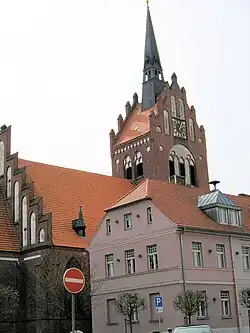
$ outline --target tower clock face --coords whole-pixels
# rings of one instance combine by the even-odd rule
[[[180,138],[185,139],[187,138],[186,131],[186,124],[185,120],[177,119],[178,118],[173,118],[173,135],[176,137]]]

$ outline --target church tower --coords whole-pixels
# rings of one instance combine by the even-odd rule
[[[118,130],[116,134],[113,128],[110,132],[110,148],[112,163],[112,176],[126,178],[137,182],[144,178],[166,181],[180,184],[184,186],[209,188],[205,131],[203,126],[198,126],[196,119],[196,111],[193,105],[189,108],[185,88],[180,88],[175,72],[171,78],[171,83],[164,82],[163,70],[161,64],[152,22],[149,6],[147,5],[146,35],[145,42],[143,75],[142,102],[138,102],[138,95],[134,93],[132,103],[127,102],[125,106],[125,118],[120,114],[118,118]]]

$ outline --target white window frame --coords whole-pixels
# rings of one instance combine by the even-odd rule
[[[192,242],[192,247],[193,259],[193,263],[194,267],[203,267],[203,263],[202,250],[202,246],[201,242],[197,242],[196,241]],[[196,248],[194,247],[197,246]]]
[[[217,260],[217,264],[218,268],[226,268],[226,264],[225,251],[225,245],[223,244],[216,244],[216,250]]]
[[[126,273],[129,274],[134,274],[136,272],[136,268],[135,264],[136,266],[135,257],[135,253],[134,249],[129,249],[131,250],[127,250],[125,251],[126,267]]]
[[[2,141],[0,141],[0,176],[4,175],[4,169],[5,153],[5,149],[4,142]]]
[[[135,310],[132,316],[131,321],[134,323],[139,322],[139,317],[138,312],[135,308]]]
[[[148,270],[154,270],[158,269],[158,260],[157,245],[155,244],[153,245],[151,245],[147,246],[147,250],[148,264]]]
[[[27,246],[28,242],[28,213],[27,198],[25,195],[22,199],[22,245],[23,247]]]
[[[201,303],[198,310],[197,314],[197,318],[207,318],[208,315],[207,310],[207,300],[206,291],[198,291],[202,293],[202,296]]]
[[[111,220],[110,219],[106,219],[106,235],[110,235],[111,233]]]
[[[221,291],[220,295],[221,297],[221,309],[222,317],[225,318],[231,317],[231,311],[230,296],[229,291]],[[226,308],[227,310],[228,308],[228,314],[227,312]],[[227,303],[227,307],[226,305]]]
[[[147,207],[147,220],[148,224],[152,224],[153,220],[152,215],[152,208],[151,207]]]
[[[39,243],[41,243],[45,241],[45,232],[43,228],[41,230],[40,228],[39,235]]]
[[[105,255],[106,274],[106,278],[107,277],[109,278],[114,276],[114,254],[112,253],[108,253],[110,254]]]
[[[14,184],[14,221],[15,223],[19,221],[19,192],[20,190],[19,183],[17,180]]]
[[[7,184],[6,182],[6,192],[7,198],[10,198],[11,197],[12,187],[12,171],[11,166],[8,166],[6,174],[7,175],[6,180]]]
[[[35,212],[32,212],[30,216],[30,240],[31,244],[35,244],[36,242],[36,216]]]
[[[129,230],[132,229],[132,213],[127,213],[125,214],[124,215],[124,226],[125,230]]]
[[[163,116],[164,124],[164,130],[165,134],[168,134],[169,136],[169,115],[167,110],[164,110]]]
[[[241,247],[242,257],[242,264],[243,270],[250,270],[250,255],[249,246],[244,245]]]

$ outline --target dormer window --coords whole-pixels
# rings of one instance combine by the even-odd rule
[[[221,224],[225,224],[233,226],[242,226],[242,208],[237,205],[227,196],[217,189],[216,188],[216,184],[220,182],[211,182],[209,183],[215,185],[215,188],[210,192],[204,195],[198,197],[198,207],[207,215],[212,219],[217,222]]]

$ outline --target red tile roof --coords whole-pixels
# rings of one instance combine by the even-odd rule
[[[149,116],[152,111],[156,112],[153,108],[146,110],[142,112],[141,107],[138,103],[138,106],[133,110],[131,114],[125,122],[119,134],[118,133],[118,138],[115,144],[115,146],[117,146],[121,144],[136,138],[145,134],[149,132],[150,130]]]
[[[18,252],[19,250],[19,245],[17,235],[14,229],[14,227],[10,218],[7,205],[3,191],[0,188],[0,234],[1,232],[0,241],[0,251],[13,252]]]
[[[127,195],[117,202],[110,208],[116,208],[122,205],[130,203],[148,198],[152,199],[153,204],[174,222],[178,225],[183,226],[225,231],[241,231],[250,232],[250,197],[233,196],[229,195],[232,200],[242,208],[243,212],[243,220],[244,228],[222,225],[217,223],[211,219],[197,207],[198,196],[205,193],[203,189],[199,188],[192,188],[161,181],[149,180],[145,180]]]
[[[35,195],[43,197],[44,209],[44,213],[52,213],[52,238],[55,245],[61,246],[83,248],[88,246],[97,229],[98,226],[105,213],[105,208],[115,202],[126,193],[131,190],[133,186],[130,181],[108,176],[83,171],[75,170],[34,162],[19,159],[19,167],[26,166],[29,179],[34,181],[35,191]],[[79,237],[72,228],[72,220],[78,218],[80,204],[82,206],[83,214],[86,225],[86,238]]]

